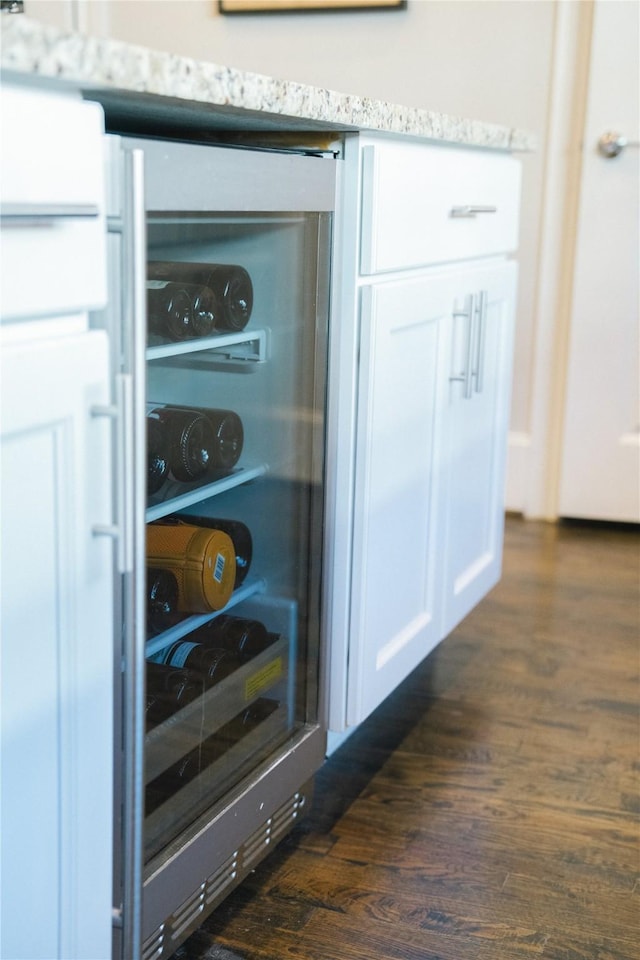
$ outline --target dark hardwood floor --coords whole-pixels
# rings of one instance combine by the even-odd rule
[[[313,811],[177,952],[176,960],[396,960],[640,960],[640,905],[639,544],[637,532],[598,526],[537,524],[508,518],[503,582],[329,760],[318,776]]]

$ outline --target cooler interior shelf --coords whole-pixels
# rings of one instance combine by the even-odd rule
[[[156,520],[265,475],[269,469],[268,464],[263,463],[252,467],[239,467],[214,480],[208,479],[191,483],[174,481],[167,481],[162,488],[159,493],[149,498],[148,505],[145,516],[146,522]]]
[[[292,668],[291,660],[293,643],[290,639],[281,636],[263,651],[174,715],[148,732],[145,739],[145,783],[150,782],[213,734],[259,698],[268,695],[268,691],[288,678]]]
[[[244,363],[249,368],[266,361],[268,350],[268,336],[266,328],[255,330],[244,330],[237,333],[221,334],[179,342],[169,342],[161,341],[148,347],[146,353],[147,361],[154,362],[171,360],[171,365],[208,366],[232,363],[236,366]]]
[[[165,648],[221,614],[230,612],[241,603],[258,594],[265,592],[267,582],[263,579],[248,578],[241,586],[234,590],[230,600],[225,607],[217,611],[194,615],[186,618],[176,625],[147,641],[145,648],[145,656],[149,658]]]

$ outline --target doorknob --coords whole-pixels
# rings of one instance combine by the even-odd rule
[[[612,158],[618,156],[626,146],[630,146],[639,147],[640,141],[629,141],[628,138],[618,132],[608,131],[601,136],[598,142],[598,151],[606,158]]]

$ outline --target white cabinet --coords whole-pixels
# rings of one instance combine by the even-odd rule
[[[366,287],[362,292],[360,362],[356,457],[353,568],[359,574],[353,578],[348,687],[348,722],[355,723],[369,713],[424,657],[439,639],[437,584],[438,558],[432,533],[437,523],[439,418],[444,337],[451,298],[451,283],[421,278]]]
[[[49,338],[40,324],[33,338],[26,323],[0,326],[1,372],[2,533],[1,761],[2,796],[1,833],[2,914],[0,956],[9,960],[28,958],[102,960],[110,954],[111,926],[113,656],[111,564],[111,543],[93,533],[94,526],[108,523],[111,515],[110,434],[105,418],[92,416],[91,407],[109,402],[108,345],[104,333],[96,331]]]
[[[352,429],[351,554],[344,550],[335,574],[349,584],[348,597],[334,589],[342,604],[330,624],[333,664],[345,664],[347,683],[331,685],[329,750],[380,703],[496,583],[501,573],[504,475],[509,411],[516,265],[505,256],[517,243],[520,170],[518,162],[509,155],[369,137],[361,139],[359,162],[360,205],[351,211],[351,230],[359,250],[352,284],[360,311],[356,322]],[[349,230],[348,217],[343,224],[342,243]]]
[[[99,534],[112,531],[112,461],[110,411],[109,343],[105,332],[89,329],[88,309],[105,304],[106,278],[101,108],[75,98],[7,86],[3,90],[3,119],[0,356],[1,530],[0,715],[2,803],[0,813],[0,957],[6,960],[103,960],[110,956],[112,935],[113,729],[114,657],[113,630],[113,563],[111,538]]]
[[[506,445],[509,416],[516,264],[507,262],[495,266],[464,270],[456,280],[456,292],[451,321],[445,407],[442,412],[442,439],[439,456],[442,493],[440,501],[438,541],[443,573],[442,614],[442,635],[448,634],[500,578],[504,511],[504,484]]]

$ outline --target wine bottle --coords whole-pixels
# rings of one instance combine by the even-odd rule
[[[217,731],[215,737],[218,750],[222,753],[229,749],[263,722],[280,706],[279,701],[266,698],[259,698],[243,710]]]
[[[221,609],[229,600],[235,584],[235,548],[229,535],[220,530],[202,528],[192,525],[152,523],[147,526],[147,558],[149,566],[171,571],[175,576],[178,586],[178,597],[177,610],[181,613],[203,613]]]
[[[193,323],[193,332],[195,337],[204,337],[212,335],[218,323],[219,311],[219,305],[215,294],[210,287],[202,286],[194,288],[191,294],[191,300]]]
[[[199,752],[198,750],[192,750],[145,786],[145,817],[149,815],[199,775],[201,766]]]
[[[252,553],[253,547],[251,534],[248,527],[242,521],[220,518],[212,518],[199,515],[195,516],[175,517],[180,522],[185,522],[198,526],[222,530],[230,536],[235,548],[236,572],[236,577],[234,585],[234,590],[244,581],[249,571],[252,559]]]
[[[204,692],[202,680],[196,675],[185,669],[180,669],[147,660],[146,665],[146,717],[147,727],[153,726],[167,719]]]
[[[201,642],[197,642],[185,638],[172,644],[149,659],[153,663],[166,665],[172,667],[185,668],[201,677],[207,687],[211,686],[219,682],[236,670],[239,664],[227,650],[210,646]]]
[[[154,407],[148,412],[147,419],[158,421],[165,432],[170,472],[176,480],[189,481],[202,479],[208,472],[215,457],[216,437],[210,419],[198,410],[176,407]]]
[[[183,285],[167,281],[155,280],[147,282],[147,316],[149,333],[167,337],[174,341],[181,341],[193,337],[193,317],[190,297]]]
[[[246,269],[239,265],[226,264],[149,261],[148,266],[148,277],[154,280],[169,280],[202,285],[212,289],[221,308],[216,322],[216,328],[234,331],[242,331],[249,321],[253,307],[253,287],[251,279]]]
[[[178,604],[178,584],[174,573],[167,569],[147,568],[146,576],[147,596],[147,631],[150,636],[163,632],[173,625],[177,618]]]
[[[180,708],[198,696],[203,692],[200,678],[183,667],[167,666],[162,660],[158,661],[149,657],[145,663],[147,693],[160,694],[169,694]]]
[[[213,428],[215,441],[211,462],[213,468],[228,470],[234,467],[238,461],[242,452],[244,441],[244,431],[242,421],[238,414],[232,410],[208,408],[192,408],[202,415],[208,418]]]
[[[165,429],[159,418],[147,416],[146,424],[147,432],[147,492],[150,497],[159,491],[169,473],[168,444]]]
[[[217,326],[220,310],[216,296],[211,288],[202,285],[151,279],[147,281],[147,304],[149,332],[177,341],[211,335]]]
[[[145,727],[147,731],[167,719],[171,715],[163,698],[156,694],[147,694],[146,698],[145,715]]]
[[[185,481],[201,479],[209,472],[216,469],[229,470],[235,466],[242,452],[244,440],[244,432],[242,422],[238,414],[233,411],[224,409],[167,406],[151,407],[147,416],[157,418],[165,427],[168,446],[168,453],[171,473],[176,480]]]
[[[246,662],[256,656],[268,647],[279,636],[268,632],[264,624],[257,620],[227,615],[222,614],[199,629],[199,639],[202,635],[203,642],[229,650],[242,663]]]

